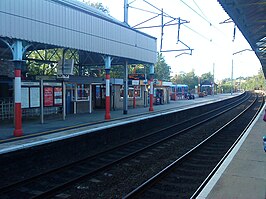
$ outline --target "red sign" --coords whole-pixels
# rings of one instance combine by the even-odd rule
[[[44,87],[44,106],[53,106],[53,87]]]
[[[61,106],[62,104],[62,87],[54,87],[54,105],[57,106]]]

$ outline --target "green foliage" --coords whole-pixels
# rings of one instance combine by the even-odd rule
[[[110,75],[112,78],[118,78],[123,79],[124,77],[124,66],[117,65],[115,66],[111,66]]]
[[[165,81],[170,81],[171,76],[170,78],[171,67],[166,63],[165,59],[162,54],[163,53],[158,53],[157,56],[157,62],[155,64],[155,76],[153,76],[157,79]]]
[[[194,70],[190,71],[192,72],[186,73],[180,73],[178,76],[177,74],[171,79],[172,83],[177,84],[187,84],[190,90],[196,88],[194,87],[198,85],[198,75],[197,77]]]
[[[231,91],[231,80],[229,81],[227,81],[218,86],[218,93],[230,93]]]
[[[59,48],[58,48],[53,49],[37,50],[27,52],[27,60],[28,58],[27,64],[27,68],[25,72],[27,72],[29,76],[42,75],[56,75],[57,73],[57,65],[58,61],[62,59],[63,55],[63,49]],[[78,52],[76,51],[66,50],[65,55],[65,59],[74,59],[74,60],[78,59]],[[74,74],[78,74],[78,72],[77,68],[74,68]]]
[[[258,72],[258,75],[255,75],[255,76],[244,79],[242,83],[241,84],[241,88],[245,90],[266,90],[265,81],[264,73],[263,72],[261,68]]]
[[[202,82],[206,81],[213,82],[213,74],[212,76],[211,72],[207,72],[209,73],[205,73],[201,75],[200,80]]]
[[[81,1],[89,5],[98,9],[99,10],[100,10],[105,13],[109,15],[110,13],[109,8],[103,5],[102,3],[98,2],[94,3],[89,1],[90,0],[83,0]]]

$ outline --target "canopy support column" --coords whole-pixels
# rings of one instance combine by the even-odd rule
[[[110,120],[111,119],[110,110],[110,76],[111,62],[112,60],[110,56],[105,56],[104,58],[105,64],[106,80],[106,95],[105,100],[106,104],[105,107],[106,105],[105,118],[106,120]]]
[[[22,124],[22,116],[21,97],[21,69],[23,61],[22,59],[23,51],[22,41],[17,40],[12,46],[13,56],[13,62],[15,67],[14,72],[15,79],[14,84],[14,103],[15,101],[14,110],[14,122],[15,128],[13,134],[16,137],[22,136],[23,135]]]
[[[154,71],[154,65],[151,65],[150,68],[150,105],[149,110],[150,112],[154,111],[153,104],[153,100],[154,90],[153,85]]]
[[[124,86],[123,101],[123,114],[127,114],[128,112],[128,61],[126,61],[124,70]]]

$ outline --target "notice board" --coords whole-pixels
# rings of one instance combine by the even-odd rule
[[[44,87],[44,106],[46,107],[53,106],[53,98],[54,100],[53,96],[54,98],[53,91],[53,87]]]

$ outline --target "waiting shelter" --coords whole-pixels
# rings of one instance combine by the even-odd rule
[[[56,81],[61,83],[62,90],[55,88],[60,86],[51,86],[52,88],[44,90],[49,97],[48,93],[53,91],[53,97],[59,101],[62,96],[62,102],[63,120],[67,112],[66,98],[65,94],[70,87],[75,90],[75,94],[76,108],[83,103],[78,103],[79,99],[82,99],[82,92],[90,92],[94,89],[98,89],[97,84],[81,83],[77,81],[70,81],[72,85],[68,83],[71,76],[90,76],[93,67],[104,66],[105,74],[105,109],[106,107],[105,119],[110,119],[110,70],[112,66],[119,65],[124,72],[124,87],[127,91],[128,85],[128,64],[146,64],[153,65],[156,61],[156,38],[131,28],[127,23],[121,22],[102,12],[92,7],[80,2],[73,0],[27,0],[23,1],[11,0],[0,0],[0,23],[1,27],[6,27],[0,29],[0,60],[4,63],[0,67],[5,68],[13,68],[12,75],[8,72],[0,77],[1,78],[10,78],[14,80],[14,120],[15,125],[14,136],[20,136],[23,134],[22,125],[22,108],[22,92],[24,92],[21,80],[33,80],[27,74],[29,66],[33,66],[38,70],[44,66],[48,67],[51,71],[58,72],[57,69],[60,62],[62,67],[61,73],[57,77]],[[73,64],[72,73],[68,73],[66,68],[67,60],[71,60]],[[127,112],[127,95],[125,95],[123,103],[124,114]],[[43,90],[29,89],[29,92],[42,95]],[[52,103],[50,98],[50,101],[40,101],[40,103]],[[151,69],[150,75],[153,75],[155,69]]]

